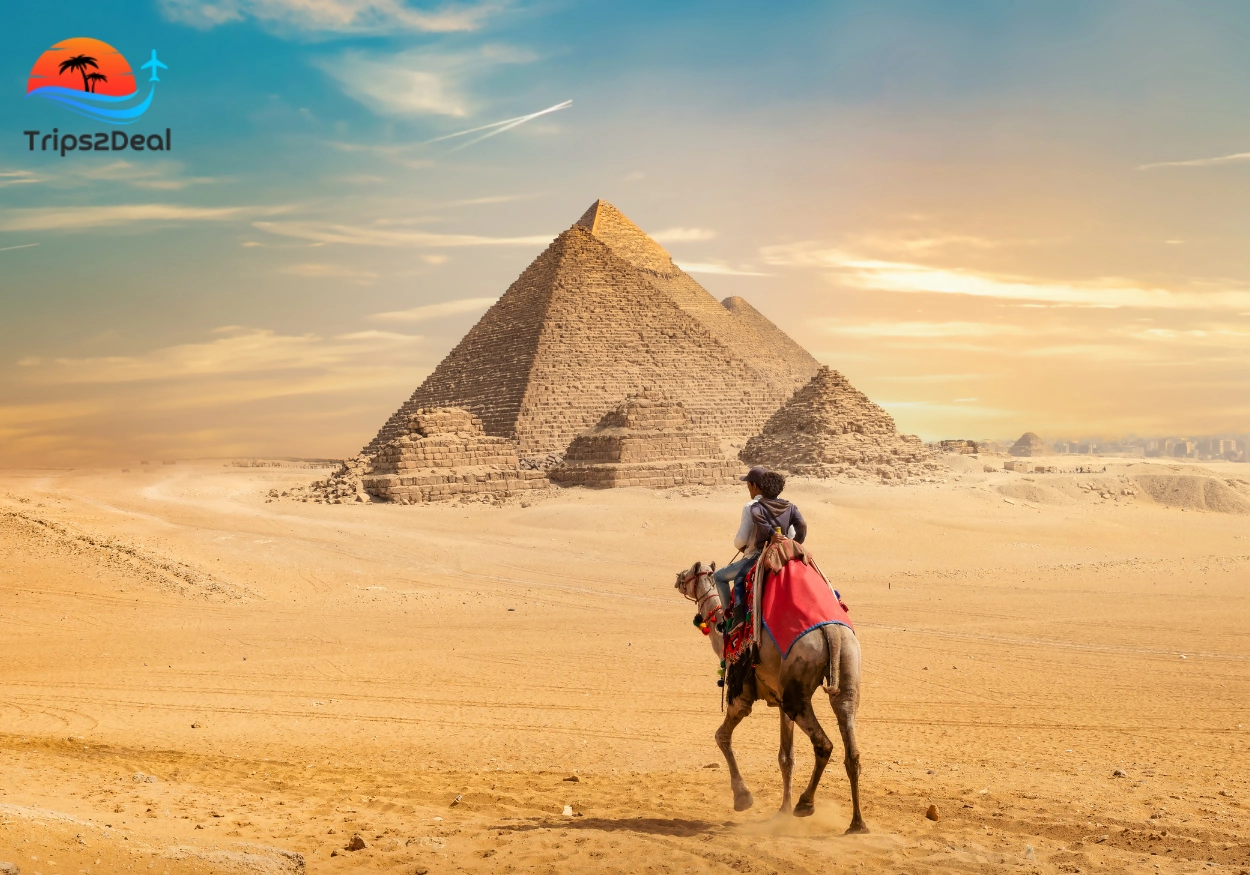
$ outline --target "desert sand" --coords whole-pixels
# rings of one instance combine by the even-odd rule
[[[850,605],[865,656],[860,731],[867,836],[843,836],[850,806],[838,748],[809,820],[778,817],[777,715],[760,702],[735,739],[757,806],[736,814],[714,731],[721,721],[716,659],[672,585],[676,571],[698,560],[726,561],[743,496],[737,487],[558,489],[504,505],[323,505],[266,497],[318,475],[309,469],[182,462],[149,470],[0,471],[0,858],[27,873],[424,872],[1247,872],[1250,862],[1250,519],[1236,512],[1247,466],[1115,461],[1100,475],[984,473],[981,459],[953,457],[941,482],[903,486],[794,479],[787,491],[812,524],[808,545]],[[1152,472],[1162,477],[1213,476],[1225,490],[1141,490],[1133,477]],[[811,748],[799,736],[797,782],[811,769]],[[827,728],[835,726],[826,701],[816,711]],[[359,834],[366,848],[343,850]]]

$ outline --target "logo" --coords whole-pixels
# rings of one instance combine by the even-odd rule
[[[142,96],[135,74],[124,56],[109,44],[92,38],[78,37],[59,42],[44,52],[32,68],[28,81],[27,96],[47,99],[94,121],[117,125],[131,124],[147,111],[153,100],[159,71],[168,67],[158,60],[154,49],[150,60],[141,66],[139,70],[150,70],[150,78],[142,84],[147,86],[147,96]]]

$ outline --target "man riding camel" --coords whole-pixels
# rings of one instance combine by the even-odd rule
[[[746,482],[751,501],[744,506],[738,531],[734,539],[734,546],[743,554],[743,558],[716,571],[714,577],[724,605],[728,603],[729,584],[733,583],[734,607],[730,628],[746,621],[747,609],[745,602],[745,576],[777,528],[787,536],[801,544],[807,535],[807,525],[796,505],[778,497],[786,485],[784,476],[757,465],[739,480]]]

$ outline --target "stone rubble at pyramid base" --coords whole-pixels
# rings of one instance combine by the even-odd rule
[[[565,456],[561,453],[553,453],[538,457],[520,458],[519,463],[520,468],[524,470],[533,470],[545,472],[563,463]]]
[[[336,504],[369,502],[371,498],[363,488],[362,477],[369,469],[371,462],[369,457],[361,455],[343,461],[326,479],[314,481],[306,486],[293,487],[286,494],[272,489],[268,495],[272,499],[283,497],[298,501]]]

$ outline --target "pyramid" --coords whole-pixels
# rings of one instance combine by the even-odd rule
[[[675,402],[652,389],[627,399],[603,417],[595,428],[576,437],[570,444],[561,464],[549,472],[550,479],[559,484],[604,487],[639,486],[661,488],[688,485],[714,485],[731,483],[742,469],[740,463],[722,456],[718,437],[695,430],[682,403]]]
[[[786,385],[791,392],[806,383],[814,374],[819,365],[815,358],[740,297],[729,297],[720,303],[698,283],[674,263],[669,253],[606,200],[597,200],[578,221],[577,225],[588,229],[616,254],[642,272],[650,282],[670,297],[685,311],[722,342],[759,369],[767,379]]]
[[[411,415],[405,433],[387,442],[374,457],[369,470],[362,478],[363,491],[377,499],[405,504],[427,502],[465,496],[498,498],[549,485],[540,472],[520,469],[515,445],[507,439],[486,436],[480,419],[463,410],[454,408],[423,408]]]
[[[1025,432],[1009,450],[1010,455],[1024,457],[1046,455],[1048,451],[1046,446],[1039,436],[1031,432]]]
[[[765,359],[762,363],[775,373],[782,369],[787,370],[795,389],[805,385],[816,373],[820,366],[810,353],[787,335],[743,298],[735,296],[725,298],[721,303],[723,308],[736,317],[742,330],[750,332],[753,336],[746,339],[752,350],[760,352]]]
[[[884,480],[899,480],[928,475],[939,468],[918,437],[898,434],[892,417],[851,385],[842,374],[822,366],[815,376],[766,422],[762,432],[749,440],[738,456],[747,465],[762,465],[792,474],[820,477],[878,477]]]
[[[769,332],[773,343],[786,335],[752,309],[747,317],[721,304],[672,262],[667,252],[609,204],[598,200],[584,216],[537,257],[391,418],[362,453],[371,456],[402,432],[412,412],[425,407],[460,407],[480,418],[487,435],[513,439],[526,460],[561,454],[573,438],[594,426],[620,400],[651,387],[682,403],[694,427],[722,437],[743,439],[759,430],[770,415],[817,370],[818,363],[787,338],[780,366],[760,332]]]

